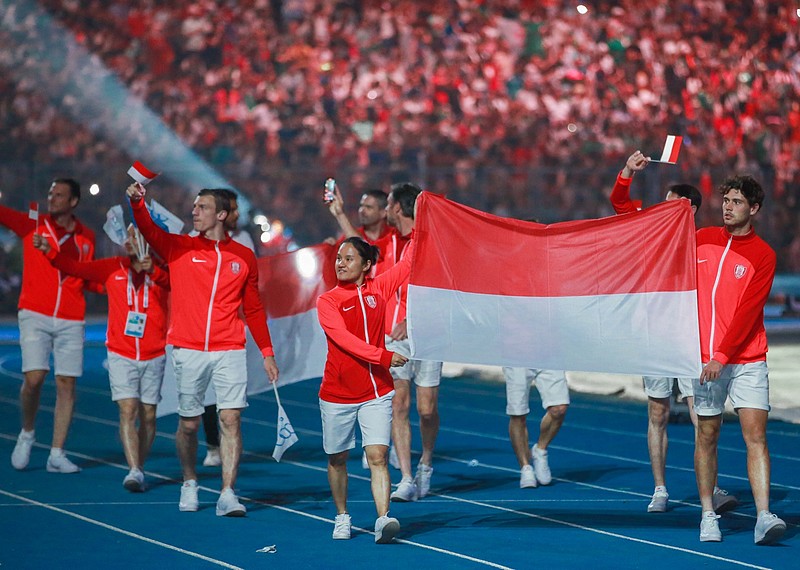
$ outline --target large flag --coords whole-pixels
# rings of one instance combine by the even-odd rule
[[[280,373],[279,386],[289,384],[322,376],[327,353],[327,343],[317,317],[316,298],[336,285],[334,262],[337,249],[325,243],[287,253],[258,259],[259,275],[259,293],[268,315],[268,322],[276,360]],[[261,354],[248,332],[246,349],[248,380],[248,396],[273,389],[265,373]],[[157,413],[158,417],[177,412],[177,396],[173,369],[168,355],[162,391],[162,399],[159,403]],[[209,387],[205,401],[206,405],[214,404],[216,398],[213,388]]]
[[[698,377],[700,370],[699,334],[696,291],[695,232],[689,201],[677,200],[666,202],[639,212],[607,218],[545,225],[501,218],[463,206],[425,192],[419,197],[416,227],[416,251],[408,293],[408,321],[412,355],[416,359],[563,370],[689,377]]]

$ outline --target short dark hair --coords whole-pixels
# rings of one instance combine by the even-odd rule
[[[757,204],[760,210],[763,203],[765,196],[763,189],[759,183],[750,175],[736,175],[728,178],[719,186],[718,191],[722,197],[732,189],[738,189],[748,202],[751,207]]]
[[[694,205],[698,211],[702,203],[702,195],[698,189],[694,186],[689,184],[675,184],[668,187],[668,192],[674,193],[680,197],[689,199],[693,207]]]
[[[238,194],[234,191],[230,189],[224,188],[222,188],[218,190],[228,198],[229,202],[237,201],[238,203]]]
[[[402,213],[407,217],[413,219],[415,202],[417,197],[422,191],[421,187],[409,182],[393,184],[391,190],[391,195],[396,203],[400,204]]]
[[[365,262],[370,261],[373,267],[374,267],[377,262],[379,253],[379,248],[376,246],[371,244],[362,238],[357,236],[353,236],[343,240],[342,245],[349,244],[353,246]]]
[[[81,197],[81,191],[80,184],[75,179],[71,178],[55,178],[51,184],[65,184],[69,188],[70,192],[72,198],[76,198],[79,202]]]
[[[388,201],[388,196],[386,192],[382,190],[378,189],[370,189],[363,192],[362,196],[367,196],[375,198],[378,203],[379,209],[385,209]]]
[[[228,193],[233,191],[225,188],[203,188],[198,194],[198,196],[207,196],[209,195],[214,197],[216,210],[217,212],[224,211],[230,214],[231,206],[230,198]]]

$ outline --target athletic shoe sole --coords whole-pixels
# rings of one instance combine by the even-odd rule
[[[400,529],[399,521],[394,520],[387,523],[376,535],[375,542],[379,544],[386,544],[392,542],[398,533]]]

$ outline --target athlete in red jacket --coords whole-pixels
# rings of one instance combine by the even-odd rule
[[[109,305],[107,332],[108,366],[112,398],[118,404],[120,415],[119,434],[129,469],[122,486],[133,492],[145,491],[143,467],[153,443],[156,427],[156,408],[160,398],[164,370],[169,280],[167,272],[155,265],[149,255],[140,261],[135,256],[117,257],[85,262],[79,262],[50,247],[49,242],[40,236],[34,236],[34,245],[47,255],[54,267],[65,274],[103,285],[108,295]]]
[[[204,408],[203,401],[209,382],[214,383],[221,426],[222,490],[216,509],[217,516],[245,516],[246,510],[233,493],[241,451],[241,411],[246,405],[247,374],[244,327],[238,313],[242,306],[248,327],[264,358],[264,368],[272,382],[277,381],[278,375],[264,309],[258,294],[258,274],[255,255],[246,247],[231,240],[225,231],[224,222],[232,207],[227,194],[220,189],[203,189],[196,198],[192,212],[194,229],[201,235],[194,237],[166,233],[153,222],[144,204],[145,188],[134,183],[127,190],[138,227],[152,248],[169,263],[172,303],[167,343],[174,346],[172,354],[178,388],[180,418],[176,442],[184,478],[179,509],[183,511],[196,511],[199,507],[196,470],[197,452],[197,433]]]
[[[694,384],[695,408],[698,418],[695,458],[695,469],[703,513],[700,526],[700,541],[721,541],[722,537],[712,503],[712,495],[717,473],[717,446],[725,401],[729,398],[738,415],[747,450],[747,468],[758,516],[754,531],[755,544],[770,544],[780,539],[786,528],[785,523],[769,511],[770,465],[766,434],[769,405],[769,388],[766,358],[767,344],[762,313],[774,278],[776,259],[774,251],[753,232],[752,219],[761,209],[765,192],[751,176],[738,176],[727,179],[720,187],[724,228],[703,228],[697,232],[698,296],[702,358],[705,364],[700,377]]]
[[[347,461],[349,450],[355,447],[355,422],[359,421],[363,444],[371,471],[373,496],[378,516],[375,525],[375,540],[379,543],[390,542],[399,530],[399,521],[388,516],[390,484],[386,457],[391,434],[393,381],[388,367],[403,365],[407,360],[405,356],[385,350],[384,325],[387,301],[408,277],[413,254],[413,246],[401,262],[375,278],[369,276],[378,254],[377,248],[359,237],[349,237],[339,248],[336,265],[339,286],[319,297],[317,304],[318,317],[328,341],[328,355],[319,395],[323,429],[323,445],[328,457],[328,476],[337,512],[333,539],[350,539],[350,517],[347,513]]]
[[[12,465],[17,469],[23,469],[28,465],[35,436],[34,430],[42,386],[49,369],[49,359],[52,351],[55,365],[56,397],[52,446],[46,469],[51,472],[72,473],[80,470],[64,455],[63,448],[72,418],[76,377],[82,376],[85,305],[83,279],[64,276],[48,262],[44,254],[33,247],[32,235],[38,232],[51,242],[52,247],[77,260],[92,260],[94,253],[95,236],[93,232],[81,224],[73,213],[80,200],[80,185],[74,179],[62,178],[54,180],[48,193],[48,215],[40,216],[19,212],[0,205],[0,223],[19,235],[23,244],[23,278],[19,306],[20,342],[24,379],[20,394],[22,417],[22,428],[12,455]]]

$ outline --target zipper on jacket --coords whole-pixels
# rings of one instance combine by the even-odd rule
[[[361,287],[363,286],[357,286],[357,290],[362,313],[364,328],[365,341],[369,344],[370,342],[368,330],[368,326],[365,307]],[[374,377],[372,369],[372,363],[368,363],[368,368],[369,374],[373,387],[375,398],[379,398],[379,394],[377,384]]]
[[[716,324],[716,292],[720,281],[723,264],[732,243],[732,237],[731,235],[720,259],[720,260],[711,294],[711,324],[709,340],[709,359],[713,358],[714,352],[714,340]]]
[[[221,267],[221,254],[219,248],[219,242],[215,242],[215,249],[217,256],[217,263],[210,297],[207,316],[207,322],[205,334],[204,351],[209,351],[210,332],[212,319],[212,309],[217,289]]]

